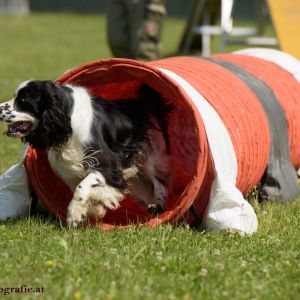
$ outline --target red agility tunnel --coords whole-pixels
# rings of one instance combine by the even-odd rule
[[[191,222],[203,217],[207,208],[212,182],[214,178],[214,167],[203,121],[195,103],[182,86],[162,70],[168,70],[175,73],[184,79],[203,96],[219,115],[229,133],[235,151],[238,167],[236,187],[245,195],[261,180],[267,167],[270,155],[271,143],[270,125],[263,106],[254,91],[238,76],[228,69],[212,61],[190,57],[176,57],[145,63],[124,59],[107,59],[92,62],[73,69],[56,80],[60,84],[72,84],[88,88],[90,93],[109,99],[133,97],[138,86],[147,84],[162,94],[164,98],[173,103],[175,108],[170,117],[169,133],[173,167],[172,192],[165,212],[156,217],[150,215],[128,197],[123,200],[119,209],[108,212],[100,225],[105,229],[116,227],[132,226],[138,224],[153,226],[158,223],[173,222],[180,220]],[[283,69],[270,62],[257,58],[250,58],[243,55],[230,54],[219,58],[236,63],[240,67],[246,69],[266,82],[275,93],[283,108],[288,124],[288,137],[293,165],[297,168],[300,164],[299,145],[300,140],[296,134],[300,124],[300,114],[296,113],[300,106],[300,86],[293,76]],[[72,192],[61,179],[57,177],[51,169],[47,157],[47,153],[29,147],[25,160],[25,164],[31,184],[39,198],[48,210],[61,218],[65,219],[68,204],[72,198]],[[284,85],[279,85],[280,77],[284,81]],[[189,213],[191,206],[194,214]]]

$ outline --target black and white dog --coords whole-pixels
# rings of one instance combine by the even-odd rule
[[[110,101],[91,95],[85,88],[71,85],[59,85],[51,81],[30,80],[23,83],[16,90],[13,99],[0,105],[0,120],[10,123],[6,131],[7,136],[20,138],[34,148],[48,150],[48,158],[52,168],[74,192],[73,198],[68,207],[67,219],[68,225],[75,226],[86,220],[88,216],[104,217],[107,209],[117,209],[127,192],[135,199],[144,204],[150,213],[155,214],[162,212],[169,194],[171,167],[170,149],[167,132],[168,128],[168,116],[172,109],[172,105],[163,100],[158,93],[145,84],[138,89],[138,97],[133,99],[122,99]]]

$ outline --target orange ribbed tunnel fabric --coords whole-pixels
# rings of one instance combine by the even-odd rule
[[[219,54],[211,56],[232,63],[247,71],[256,77],[262,80],[272,89],[285,113],[288,125],[289,141],[291,161],[295,168],[299,168],[300,164],[300,130],[299,132],[300,124],[300,86],[298,81],[288,72],[274,63],[251,56],[242,55],[234,54],[236,55],[228,54]]]

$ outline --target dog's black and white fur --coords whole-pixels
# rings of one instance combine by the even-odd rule
[[[51,81],[36,81],[31,80],[23,83],[18,87],[12,100],[0,105],[0,120],[10,123],[6,132],[8,136],[20,138],[34,148],[48,150],[48,156],[50,164],[53,169],[74,192],[73,198],[68,207],[67,220],[69,225],[76,226],[92,215],[103,217],[108,209],[117,209],[126,193],[130,193],[133,198],[145,204],[151,214],[156,214],[162,212],[168,197],[171,171],[171,164],[169,143],[167,133],[167,118],[172,109],[170,104],[166,103],[157,92],[145,85],[138,90],[138,98],[110,101],[91,95],[85,88],[71,85],[59,85]]]

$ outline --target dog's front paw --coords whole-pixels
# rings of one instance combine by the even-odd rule
[[[94,219],[99,220],[103,219],[107,211],[107,209],[101,204],[96,204],[92,206],[89,213],[89,216]]]
[[[77,200],[73,199],[69,205],[67,215],[67,222],[68,226],[72,227],[76,227],[86,220],[87,219],[88,209],[85,205],[81,203]]]

